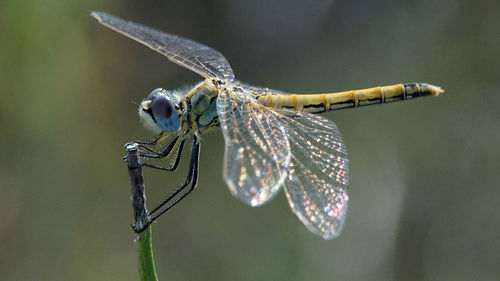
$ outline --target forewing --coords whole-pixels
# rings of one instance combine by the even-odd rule
[[[319,116],[308,113],[281,111],[287,117],[280,119],[288,134],[292,154],[289,166],[288,177],[284,184],[286,195],[293,211],[309,230],[325,239],[331,239],[339,235],[343,227],[348,204],[349,167],[346,148],[336,125],[332,122]]]
[[[281,125],[274,111],[261,105],[250,92],[243,90],[237,92],[225,89],[220,91],[217,103],[217,109],[221,126],[225,141],[225,148],[223,176],[232,194],[244,202],[252,206],[260,206],[273,197],[281,187],[287,176],[287,172],[291,157],[290,146],[286,133],[286,129]]]
[[[124,35],[139,42],[164,55],[170,60],[207,78],[214,79],[214,78],[229,81],[234,80],[234,74],[226,58],[219,52],[197,42],[151,28],[147,26],[122,19],[112,15],[101,12],[93,12],[90,14],[102,24]]]
[[[288,95],[288,93],[279,90],[273,89],[267,87],[263,87],[243,82],[242,82],[238,80],[234,80],[232,83],[233,86],[244,89],[251,93],[255,96],[260,96],[270,94],[284,94]]]

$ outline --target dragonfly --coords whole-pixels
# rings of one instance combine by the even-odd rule
[[[133,230],[141,232],[195,189],[198,181],[201,136],[212,129],[221,128],[225,143],[223,169],[223,178],[233,196],[253,207],[263,205],[277,195],[278,191],[284,189],[290,207],[301,222],[313,233],[325,239],[337,238],[343,228],[348,207],[349,163],[347,150],[336,124],[317,114],[341,109],[354,108],[438,95],[444,91],[440,87],[425,83],[409,83],[332,93],[308,94],[294,94],[248,84],[237,80],[227,59],[218,51],[192,40],[168,33],[140,24],[125,20],[103,12],[91,12],[92,16],[102,24],[144,45],[165,56],[171,61],[202,76],[204,80],[193,87],[175,90],[155,89],[141,102],[138,112],[143,125],[157,136],[153,141],[141,143],[147,147],[141,157],[162,158],[176,154],[172,165],[166,167],[149,164],[142,165],[169,171],[177,169],[186,139],[192,140],[190,163],[184,183],[148,214],[149,222]],[[169,142],[161,151],[153,149],[157,144]]]

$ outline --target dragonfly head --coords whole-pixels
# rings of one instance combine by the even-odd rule
[[[161,88],[159,88],[152,91],[147,98],[142,101],[139,110],[139,114],[141,121],[146,128],[158,134],[163,132],[169,134],[179,132],[181,128],[181,103],[179,97],[174,93]]]

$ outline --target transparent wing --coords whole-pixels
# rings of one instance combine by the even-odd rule
[[[264,87],[254,85],[239,81],[240,80],[234,80],[231,84],[236,87],[250,91],[252,94],[258,96],[270,94],[288,94],[286,95],[290,94],[282,91]]]
[[[287,171],[291,157],[290,146],[286,133],[286,129],[279,124],[276,114],[271,110],[263,106],[256,100],[254,95],[246,91],[236,92],[224,89],[220,92],[217,102],[218,115],[225,141],[225,148],[223,176],[232,194],[242,201],[252,206],[260,206],[273,197],[281,187],[287,176]]]
[[[349,166],[346,148],[335,123],[316,115],[300,112],[270,109],[262,106],[254,97],[268,91],[278,91],[254,86],[248,87],[237,81],[234,91],[222,91],[218,99],[218,113],[226,144],[224,168],[224,177],[233,194],[243,201],[253,206],[259,205],[270,199],[283,184],[290,205],[293,211],[309,230],[325,239],[330,239],[339,235],[343,227],[348,205]]]
[[[342,230],[347,210],[348,202],[349,167],[346,148],[336,125],[331,121],[316,115],[307,113],[282,111],[285,117],[279,119],[287,132],[292,154],[290,161],[287,179],[284,184],[286,195],[293,211],[309,230],[325,239],[331,239],[337,237]]]
[[[103,12],[93,12],[90,14],[102,24],[124,35],[139,42],[164,55],[172,61],[201,75],[206,78],[215,78],[230,81],[234,80],[234,74],[226,58],[219,52],[197,42],[164,32],[152,28],[147,26],[131,22]]]

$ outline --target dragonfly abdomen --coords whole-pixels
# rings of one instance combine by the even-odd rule
[[[354,108],[369,105],[387,103],[406,100],[424,96],[436,96],[444,91],[439,87],[424,83],[406,83],[387,86],[333,93],[315,94],[271,94],[259,96],[258,100],[268,107],[314,113],[320,113],[328,111],[349,108]]]

